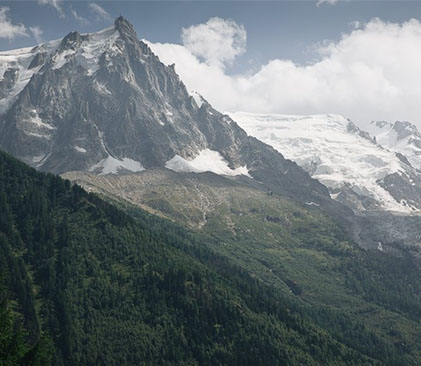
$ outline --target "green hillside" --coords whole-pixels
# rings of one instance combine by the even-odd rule
[[[51,353],[53,365],[325,365],[416,365],[419,339],[410,344],[394,342],[399,336],[391,337],[366,327],[363,321],[321,306],[312,306],[253,275],[249,268],[241,264],[245,257],[239,256],[238,262],[215,252],[213,248],[234,245],[227,234],[211,236],[193,234],[170,222],[135,209],[133,218],[103,200],[56,176],[39,173],[5,154],[0,153],[0,271],[8,291],[2,291],[1,299],[8,297],[0,313],[0,324],[21,323],[28,335],[18,334],[19,342],[9,343],[10,327],[0,327],[0,365],[29,364],[47,365],[48,339],[52,340],[55,350]],[[40,351],[34,361],[20,361],[18,357],[6,363],[4,356],[16,349],[15,344]],[[361,261],[349,262],[346,269],[353,273],[361,266],[373,279],[373,287],[378,284],[376,276],[384,275],[374,266],[373,271],[362,256]],[[413,333],[419,323],[418,312],[412,309],[402,310],[402,318],[408,319],[407,331]],[[349,290],[365,293],[356,277]],[[298,235],[297,239],[303,248],[310,245]],[[316,249],[324,254],[323,239]],[[380,303],[384,302],[383,293],[379,288]],[[345,244],[342,251],[353,253]],[[294,280],[288,284],[294,292]]]
[[[421,357],[421,281],[420,270],[411,254],[403,252],[402,256],[391,255],[380,251],[366,251],[349,240],[339,226],[312,203],[302,206],[286,198],[261,189],[257,186],[250,186],[246,180],[234,181],[210,173],[200,174],[176,174],[167,170],[152,170],[133,175],[111,176],[95,176],[88,173],[74,172],[65,175],[89,189],[114,199],[132,215],[136,215],[135,205],[159,214],[195,230],[197,236],[213,250],[244,270],[251,276],[270,286],[303,309],[301,314],[325,329],[342,342],[362,352],[381,359],[391,364],[416,364]]]

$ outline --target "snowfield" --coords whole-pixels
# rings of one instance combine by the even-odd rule
[[[393,173],[404,174],[408,167],[394,153],[378,145],[358,130],[352,122],[339,115],[314,115],[306,116],[267,114],[238,113],[230,113],[231,118],[239,124],[249,134],[272,146],[287,158],[292,160],[305,169],[312,177],[317,179],[329,188],[332,198],[336,198],[341,189],[346,185],[359,195],[370,197],[378,202],[384,210],[406,213],[414,212],[413,208],[409,207],[402,202],[397,202],[390,193],[379,185],[378,181]]]
[[[24,88],[35,73],[42,72],[42,63],[38,66],[30,67],[32,62],[37,55],[47,57],[52,55],[53,70],[59,70],[73,59],[81,66],[86,69],[88,76],[92,75],[97,71],[100,57],[107,49],[110,52],[116,52],[114,43],[118,38],[119,34],[113,26],[97,32],[88,34],[81,34],[82,37],[87,37],[87,40],[82,41],[81,46],[77,50],[69,49],[60,52],[59,47],[62,40],[54,40],[36,47],[30,47],[8,51],[0,52],[0,83],[5,78],[6,72],[11,72],[15,73],[15,80],[4,98],[0,95],[0,114],[5,113],[17,96]],[[100,85],[97,87],[102,88],[106,94],[107,89]]]
[[[200,152],[198,156],[191,160],[187,160],[176,154],[173,158],[166,162],[165,167],[176,172],[192,172],[196,173],[209,171],[219,175],[227,175],[232,176],[241,175],[245,175],[249,176],[248,170],[245,166],[234,169],[231,169],[219,152],[208,149],[205,149]]]
[[[409,122],[404,122],[398,121],[394,123],[391,123],[383,121],[373,121],[366,130],[373,136],[375,136],[378,143],[392,151],[399,152],[407,157],[412,166],[417,169],[421,170],[421,135],[418,131],[415,125],[414,125]]]
[[[126,170],[132,172],[140,172],[145,170],[141,163],[136,161],[129,158],[124,158],[121,160],[115,158],[111,156],[109,156],[102,160],[90,168],[89,171],[97,173],[100,175],[116,174],[122,170]]]

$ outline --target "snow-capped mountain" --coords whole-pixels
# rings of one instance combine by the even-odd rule
[[[222,158],[216,147],[211,145],[200,123],[207,125],[208,120],[218,125],[219,133],[229,141],[233,150],[247,135],[236,126],[231,126],[220,114],[214,115],[211,107],[196,94],[190,96],[173,69],[162,64],[145,43],[139,41],[131,25],[120,17],[111,28],[90,34],[69,33],[64,39],[50,42],[42,46],[0,53],[0,71],[3,77],[0,83],[0,105],[2,133],[0,143],[5,149],[37,168],[60,173],[71,169],[90,170],[102,174],[115,173],[119,171],[141,171],[147,167],[164,165],[172,159],[192,159],[207,149]],[[232,155],[229,163],[225,161],[227,172],[235,172],[242,164]]]
[[[62,39],[32,48],[0,53],[0,73],[2,72],[0,103],[2,107],[0,118],[0,148],[41,170],[62,173],[69,171],[88,171],[99,174],[138,172],[154,168],[166,168],[182,172],[195,172],[210,171],[222,175],[251,177],[267,185],[268,189],[304,200],[331,202],[327,189],[298,166],[267,145],[247,135],[229,116],[221,114],[196,93],[190,94],[175,72],[174,66],[165,66],[143,41],[139,40],[131,24],[120,16],[113,26],[99,32],[88,34],[71,33]]]
[[[361,228],[361,219],[339,200],[346,202],[363,202],[368,207],[382,207],[383,202],[356,193],[351,189],[337,192],[336,201],[331,199],[328,189],[294,162],[284,158],[279,151],[254,137],[249,136],[232,118],[215,110],[206,100],[196,93],[189,93],[172,66],[165,66],[145,43],[139,40],[131,24],[120,16],[110,28],[90,34],[69,33],[65,38],[31,48],[0,53],[0,148],[41,170],[59,173],[83,171],[100,175],[119,174],[147,174],[153,169],[161,170],[170,169],[181,175],[187,172],[199,173],[209,171],[230,178],[225,180],[253,186],[270,194],[278,194],[292,199],[313,210],[322,210],[341,224],[356,241],[368,247],[377,247],[377,233],[370,224],[365,232]],[[380,183],[397,203],[388,198],[387,203],[404,213],[419,209],[418,178],[407,170],[396,168],[400,163],[395,160]],[[391,224],[389,243],[395,243],[394,228]],[[362,131],[356,130],[354,134],[362,139],[367,138]]]
[[[406,121],[396,121],[395,123],[391,123],[384,121],[374,121],[367,127],[367,131],[376,138],[376,142],[390,150],[403,154],[409,161],[414,168],[421,170],[421,135],[416,126]]]
[[[234,113],[230,116],[250,134],[269,144],[279,151],[286,157],[296,162],[312,176],[320,181],[328,187],[332,197],[350,206],[355,210],[384,210],[405,213],[421,213],[421,176],[408,162],[403,156],[380,146],[375,141],[368,133],[361,130],[349,120],[337,115],[291,116],[267,114]]]

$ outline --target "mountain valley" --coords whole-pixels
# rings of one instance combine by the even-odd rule
[[[0,150],[0,204],[0,272],[8,291],[1,299],[13,312],[2,311],[6,323],[20,319],[35,358],[50,354],[52,365],[326,365],[417,365],[421,355],[421,170],[417,160],[420,136],[413,124],[373,122],[368,133],[339,115],[295,116],[242,113],[220,113],[203,97],[187,89],[176,73],[174,65],[166,66],[137,35],[132,25],[120,15],[111,27],[95,33],[70,32],[65,38],[33,47],[0,53]]]

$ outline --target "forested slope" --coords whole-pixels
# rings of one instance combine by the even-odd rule
[[[138,211],[135,219],[97,197],[54,175],[39,173],[7,155],[0,152],[0,272],[9,291],[2,291],[2,299],[9,298],[2,308],[0,322],[10,324],[20,317],[28,335],[21,336],[20,345],[41,348],[36,362],[12,360],[8,363],[2,360],[14,346],[6,342],[10,327],[0,328],[0,364],[48,364],[48,337],[52,340],[55,349],[51,352],[53,365],[314,365],[338,365],[415,364],[416,360],[402,353],[396,347],[357,323],[309,310],[267,286],[221,256],[211,252],[204,236],[199,239],[178,226]],[[356,344],[346,346],[338,340],[333,326],[340,326]],[[313,321],[314,316],[325,320],[324,330]]]

